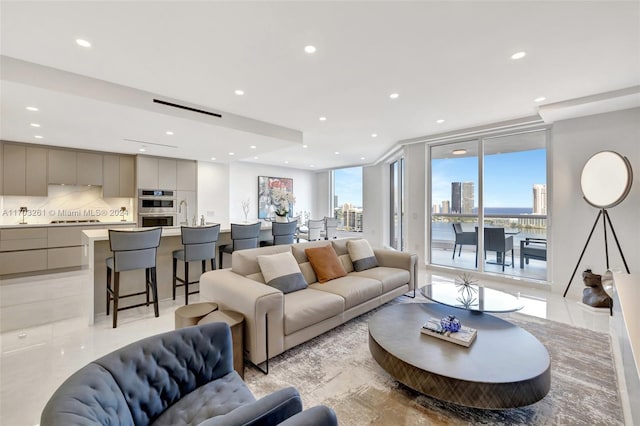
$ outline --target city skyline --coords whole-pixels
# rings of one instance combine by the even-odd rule
[[[362,167],[354,167],[334,170],[334,199],[335,207],[341,206],[347,203],[357,207],[362,208]],[[335,197],[337,197],[337,203],[335,203]]]

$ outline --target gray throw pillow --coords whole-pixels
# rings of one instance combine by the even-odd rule
[[[354,269],[358,272],[373,268],[378,266],[378,263],[373,251],[367,240],[363,239],[356,240],[349,240],[347,243],[347,247],[350,258],[351,257]]]
[[[257,256],[257,260],[259,264],[262,274],[267,285],[274,287],[286,294],[292,292],[303,289],[307,287],[307,283],[296,260],[291,252],[277,253],[279,254]]]

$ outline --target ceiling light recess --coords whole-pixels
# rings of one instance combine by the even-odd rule
[[[312,45],[308,45],[304,47],[304,51],[309,54],[312,54],[316,52],[316,47]]]
[[[545,98],[547,97],[542,96],[540,97],[536,97],[538,98],[534,99],[534,102],[541,102],[547,99]]]
[[[244,91],[240,89],[238,89],[234,91],[235,94],[239,96],[243,96],[244,95]]]
[[[40,110],[36,107],[32,106],[27,106],[26,109],[30,111],[35,112],[39,111]]]
[[[511,55],[511,59],[517,60],[520,59],[524,58],[526,56],[526,52],[522,51],[520,51]]]
[[[437,124],[441,124],[445,122],[445,120],[443,119],[440,119],[436,120],[436,122]]]
[[[322,116],[318,118],[320,119],[318,120],[322,121],[326,121],[328,119],[324,116]]]
[[[397,99],[399,96],[399,94],[397,93],[392,93],[388,96],[392,99]]]
[[[456,149],[452,151],[453,156],[454,155],[463,155],[467,153],[467,150],[465,149]]]
[[[37,128],[41,127],[41,125],[37,123],[30,123],[31,128],[32,127],[36,127]]]
[[[82,47],[88,48],[91,47],[91,43],[88,41],[84,39],[79,38],[75,40],[76,44]]]

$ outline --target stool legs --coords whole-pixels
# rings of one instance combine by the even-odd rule
[[[185,305],[188,305],[189,287],[189,262],[185,260],[184,265],[184,279],[185,299]]]
[[[154,309],[155,317],[159,317],[159,306],[158,299],[157,284],[156,267],[152,267],[154,268],[151,268],[151,277],[152,283],[151,283],[153,295],[154,305]]]
[[[116,271],[114,273],[113,300],[113,328],[117,328],[118,299],[119,301],[119,282],[120,272]]]
[[[176,295],[177,279],[176,281],[177,273],[177,258],[173,257],[173,267],[172,284],[172,288],[173,288],[172,292],[174,301],[176,299]]]
[[[106,302],[106,315],[108,316],[110,311],[110,307],[111,289],[111,268],[107,267],[107,281]]]

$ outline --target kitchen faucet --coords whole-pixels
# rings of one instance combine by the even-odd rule
[[[183,203],[185,207],[185,220],[184,222],[187,227],[189,223],[188,220],[188,205],[186,200],[184,199],[182,199],[179,204],[178,211],[178,213],[181,213]]]

